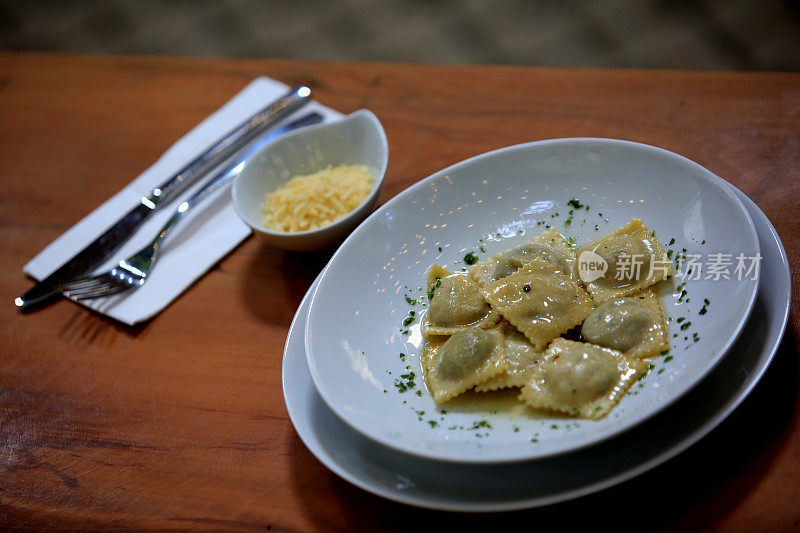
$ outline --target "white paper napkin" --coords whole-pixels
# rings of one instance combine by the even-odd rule
[[[233,208],[228,185],[191,210],[167,238],[157,263],[147,283],[138,289],[111,297],[80,301],[85,306],[130,325],[146,320],[162,310],[219,260],[232,250],[250,234],[250,228],[239,219]],[[24,266],[24,271],[37,280],[42,280],[91,242],[138,203],[153,188],[162,183],[220,137],[288,91],[287,85],[262,76],[252,82],[233,98],[175,143],[150,167],[124,188],[50,244]],[[162,206],[99,271],[107,269],[120,260],[136,252],[149,242],[174,211],[178,204],[201,186],[206,180],[201,180],[171,204]],[[316,102],[311,102],[284,122],[293,120],[312,111],[322,114],[325,122],[341,118],[341,114]]]

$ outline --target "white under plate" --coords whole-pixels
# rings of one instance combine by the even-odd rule
[[[478,156],[432,175],[392,199],[355,230],[325,268],[313,297],[305,333],[306,352],[312,379],[327,405],[354,429],[384,445],[425,458],[462,463],[500,463],[544,458],[594,445],[644,421],[682,396],[714,368],[732,345],[750,313],[758,285],[754,278],[735,279],[736,255],[752,258],[759,253],[758,239],[750,216],[724,180],[685,158],[662,149],[636,143],[604,139],[563,139],[513,146]],[[484,258],[527,241],[551,224],[581,247],[639,217],[674,254],[699,254],[706,266],[698,280],[688,280],[683,298],[676,292],[683,279],[661,287],[661,295],[670,323],[671,353],[653,359],[654,370],[606,417],[596,421],[575,419],[543,412],[533,413],[515,398],[514,392],[469,395],[438,406],[426,390],[419,363],[419,317],[427,300],[424,277],[432,262],[457,270],[464,268],[463,258],[471,251]],[[728,279],[706,279],[713,252],[729,254]],[[396,384],[408,382],[409,371],[415,373],[415,389],[405,391]],[[403,321],[412,309],[417,314],[406,336]],[[567,205],[574,197],[591,209]],[[706,298],[710,303],[707,314],[700,314]]]
[[[378,445],[349,428],[327,407],[317,393],[309,375],[305,357],[303,335],[313,285],[297,312],[287,338],[283,364],[283,388],[288,412],[301,439],[319,460],[339,476],[365,490],[392,500],[423,507],[456,511],[497,511],[529,508],[559,502],[595,492],[622,482],[657,466],[689,447],[711,431],[744,400],[765,372],[783,335],[788,315],[791,289],[787,259],[777,234],[763,213],[746,196],[740,195],[756,223],[764,257],[763,274],[754,311],[740,339],[719,366],[690,394],[651,420],[618,437],[587,450],[556,458],[509,465],[457,465],[419,459]],[[567,475],[563,472],[580,472],[581,476]]]

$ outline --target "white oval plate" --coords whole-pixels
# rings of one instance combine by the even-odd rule
[[[736,280],[730,266],[731,279],[689,281],[686,286],[688,301],[662,292],[666,313],[674,319],[671,326],[672,353],[654,360],[655,369],[604,420],[588,421],[526,410],[510,394],[472,397],[481,402],[436,405],[425,389],[417,356],[420,340],[418,322],[413,323],[411,336],[400,334],[401,324],[410,308],[405,296],[424,301],[424,275],[432,262],[459,269],[465,253],[485,248],[482,258],[525,242],[551,224],[582,246],[638,217],[666,244],[674,237],[673,250],[704,254],[719,253],[756,257],[760,249],[751,217],[724,181],[699,165],[673,153],[643,144],[604,139],[563,139],[517,145],[474,157],[434,174],[395,197],[364,222],[336,252],[321,277],[311,303],[305,338],[309,369],[317,390],[331,409],[357,431],[389,447],[425,458],[466,463],[499,463],[544,458],[596,444],[651,417],[692,388],[720,361],[744,325],[754,302],[758,282],[752,279]],[[416,388],[401,394],[395,384],[400,375],[414,371]],[[592,208],[576,210],[570,226],[563,225],[573,196]],[[705,298],[711,302],[707,315],[697,315]],[[419,315],[421,303],[413,307]]]
[[[787,258],[777,234],[766,217],[753,202],[741,195],[756,224],[764,256],[764,270],[754,311],[741,336],[721,363],[691,392],[673,406],[630,432],[590,449],[557,458],[510,465],[467,466],[428,461],[397,452],[376,444],[351,429],[329,410],[316,392],[306,364],[303,336],[313,285],[301,304],[287,336],[283,362],[283,389],[288,412],[298,434],[310,451],[325,465],[344,479],[369,492],[402,503],[440,510],[481,512],[517,510],[556,503],[596,492],[623,482],[654,468],[682,452],[716,428],[751,392],[764,374],[778,347],[788,319],[791,285]]]

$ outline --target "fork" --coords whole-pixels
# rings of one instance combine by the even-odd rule
[[[158,258],[163,242],[172,228],[176,226],[188,211],[239,174],[250,156],[273,138],[293,129],[320,122],[323,117],[317,113],[311,113],[274,131],[249,148],[244,156],[235,160],[220,171],[197,192],[179,205],[173,214],[151,242],[132,256],[122,260],[108,271],[62,284],[58,288],[65,296],[79,300],[109,296],[142,286],[146,281]]]

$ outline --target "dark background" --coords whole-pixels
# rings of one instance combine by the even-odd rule
[[[553,1],[535,0],[490,1],[486,0],[369,0],[313,1],[293,0],[261,1],[251,0],[145,1],[122,0],[100,1],[0,1],[0,49],[58,51],[96,54],[137,54],[260,57],[462,63],[484,63],[584,67],[660,68],[800,71],[800,0],[710,0],[692,1],[644,0]]]

